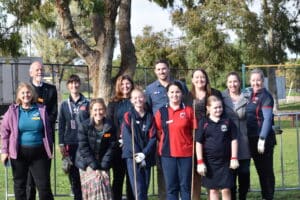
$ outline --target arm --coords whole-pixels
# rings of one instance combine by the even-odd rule
[[[272,119],[273,121],[272,117],[273,115],[272,111],[272,108],[268,107],[262,107],[262,111],[264,120],[263,121],[262,126],[259,137],[263,139],[265,139],[267,137],[271,130],[272,126]]]
[[[238,145],[237,139],[235,139],[231,141],[231,157],[232,159],[235,158],[237,159]]]
[[[64,102],[63,102],[60,107],[58,123],[58,131],[59,141],[60,151],[62,155],[62,156],[66,156],[67,153],[64,145],[65,145],[64,139],[64,135],[66,130],[65,131],[66,127],[66,119],[63,107],[64,107]]]
[[[11,128],[9,124],[10,120],[11,122],[10,115],[12,115],[8,113],[12,113],[10,111],[10,107],[9,109],[5,114],[2,121],[1,134],[1,162],[4,164],[8,158],[9,144],[9,139],[11,132]]]
[[[155,146],[156,142],[156,130],[154,120],[154,118],[152,118],[152,122],[151,127],[148,134],[149,140],[147,144],[143,150],[143,152],[145,155],[149,155],[152,151]]]
[[[56,87],[53,85],[52,87],[53,93],[51,97],[50,103],[51,107],[49,110],[49,113],[48,113],[51,124],[55,124],[58,112],[58,107],[57,92]],[[48,106],[50,105],[45,105]]]
[[[105,153],[102,158],[101,161],[100,166],[101,164],[101,169],[106,170],[108,170],[110,167],[111,161],[113,157],[113,150],[115,145],[116,139],[115,132],[112,127],[112,129],[109,130],[109,132],[111,135],[111,136],[108,142],[109,142],[108,148],[107,148]],[[107,134],[106,132],[105,134]]]
[[[91,150],[89,142],[88,130],[88,126],[84,124],[80,123],[78,129],[78,148],[80,152],[81,155],[86,159],[86,163],[93,169],[97,169],[97,164],[96,160],[94,156],[94,152]]]

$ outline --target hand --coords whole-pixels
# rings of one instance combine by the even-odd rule
[[[60,146],[60,150],[62,157],[66,157],[67,155],[67,151],[65,147],[66,146]]]
[[[119,139],[118,141],[119,143],[119,147],[123,147],[123,139]]]
[[[99,178],[104,178],[104,179],[109,177],[108,173],[104,170],[96,170],[96,177]]]
[[[142,161],[140,164],[140,166],[141,168],[146,167],[146,162],[147,161],[143,160]]]
[[[233,169],[237,169],[239,167],[239,163],[237,159],[235,158],[233,159],[231,159],[230,162],[230,168]]]
[[[265,140],[260,138],[259,138],[257,146],[258,153],[263,154],[265,149]]]
[[[203,163],[202,164],[198,164],[197,167],[197,173],[201,175],[201,176],[205,176],[205,175],[207,171],[206,165]]]
[[[137,152],[134,156],[134,160],[135,158],[136,163],[141,163],[145,158],[145,154],[141,152],[138,153]]]
[[[8,154],[6,153],[2,153],[1,156],[1,161],[4,165],[5,163],[6,162],[8,158]]]

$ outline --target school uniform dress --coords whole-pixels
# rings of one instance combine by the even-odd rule
[[[203,159],[207,169],[206,175],[202,178],[202,182],[203,186],[209,189],[218,189],[231,188],[233,185],[233,176],[232,172],[229,167],[230,166],[231,150],[231,141],[235,139],[237,135],[237,131],[235,125],[230,120],[225,118],[221,118],[217,123],[208,118],[204,118],[199,121],[198,129],[196,131],[196,141],[203,145]]]
[[[79,124],[78,141],[79,146],[78,147],[76,155],[75,163],[78,168],[80,168],[80,175],[82,195],[84,200],[112,200],[112,195],[109,178],[100,177],[96,177],[96,170],[103,170],[109,172],[113,155],[113,147],[115,144],[115,136],[114,132],[113,127],[110,121],[105,118],[103,120],[103,130],[97,130],[94,123],[93,119],[86,119],[83,123]]]
[[[137,185],[137,199],[148,200],[147,193],[150,181],[151,167],[155,164],[155,160],[156,134],[156,130],[153,116],[150,112],[146,112],[144,116],[141,117],[133,108],[131,111],[125,113],[123,122],[121,135],[124,143],[122,151],[122,158],[126,159],[128,173],[130,178],[131,187],[134,192],[135,190],[135,180]],[[136,171],[136,178],[134,174],[133,164],[133,160],[132,137],[134,137],[134,153],[144,152],[146,165],[142,167],[141,163],[135,165]],[[132,134],[132,130],[134,131]]]
[[[71,161],[75,164],[75,159],[76,153],[78,146],[78,127],[81,122],[88,118],[89,112],[89,100],[85,98],[81,93],[79,98],[75,103],[71,96],[66,100],[61,103],[59,115],[59,127],[58,131],[59,137],[59,145],[64,146]],[[71,165],[69,171],[68,176],[72,191],[74,195],[74,200],[81,200],[82,198],[79,170],[75,165]]]
[[[126,163],[124,159],[122,159],[122,150],[121,145],[117,142],[114,148],[112,164],[113,177],[112,188],[113,193],[114,197],[114,200],[122,200],[123,187],[123,183],[126,175],[126,196],[128,200],[134,200],[134,196],[131,187],[126,167]],[[129,98],[125,98],[118,101],[112,101],[108,104],[107,111],[107,118],[111,120],[113,123],[114,129],[116,130],[116,134],[117,140],[120,139],[121,130],[121,126],[123,122],[124,114],[132,108],[132,105]]]
[[[233,102],[230,96],[228,89],[227,89],[222,92],[224,107],[224,112],[226,116],[232,120],[235,124],[237,128],[238,150],[238,154],[239,166],[234,172],[234,186],[231,191],[231,196],[232,200],[236,200],[236,192],[237,190],[236,181],[238,178],[238,188],[239,200],[245,200],[250,186],[250,160],[251,158],[247,130],[246,107],[248,100],[242,92],[238,101]]]
[[[274,101],[271,94],[264,88],[263,88],[256,93],[252,92],[250,97],[249,102],[246,107],[247,119],[247,124],[248,136],[250,147],[250,151],[256,168],[258,173],[261,187],[263,199],[272,200],[274,196],[275,178],[274,173],[273,162],[273,158],[274,146],[276,145],[276,141],[275,134],[271,126],[274,125],[274,121],[273,112]],[[257,145],[259,138],[264,139],[265,141],[265,150],[263,154],[258,153]]]
[[[167,105],[159,109],[155,115],[155,121],[158,132],[158,155],[161,156],[162,167],[166,184],[167,192],[167,200],[178,200],[180,195],[182,200],[190,200],[191,198],[192,155],[193,141],[192,135],[193,123],[193,112],[192,107],[186,106],[182,103],[178,110],[174,110]]]

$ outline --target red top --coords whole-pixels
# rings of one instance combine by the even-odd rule
[[[160,156],[183,157],[188,157],[192,156],[193,140],[192,132],[193,130],[193,121],[194,117],[192,108],[188,106],[181,105],[181,106],[178,110],[174,110],[170,107],[163,107],[158,110],[155,115],[155,122],[157,127],[158,133],[158,153]]]

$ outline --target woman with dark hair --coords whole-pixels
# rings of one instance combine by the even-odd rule
[[[112,200],[112,196],[110,184],[109,171],[111,165],[111,161],[113,156],[113,147],[115,143],[115,136],[112,123],[107,119],[105,118],[106,112],[106,106],[102,97],[97,99],[92,99],[90,103],[90,118],[86,120],[79,124],[78,133],[78,147],[76,155],[76,165],[80,170],[80,178],[81,184],[82,196],[84,200],[97,200],[99,199]]]
[[[206,106],[207,98],[212,95],[216,96],[221,99],[222,99],[221,92],[213,88],[211,88],[209,79],[207,74],[205,70],[200,68],[195,70],[192,75],[192,86],[191,90],[185,98],[184,101],[186,104],[193,107],[195,114],[197,122],[206,116]],[[193,184],[194,182],[193,191],[193,195],[192,199],[194,200],[198,200],[200,199],[201,191],[201,177],[195,170]]]
[[[133,81],[130,76],[126,75],[121,75],[123,76],[118,77],[116,82],[115,89],[115,95],[109,103],[107,111],[107,117],[112,121],[114,126],[116,130],[116,134],[118,142],[116,144],[114,150],[114,155],[112,163],[113,175],[113,181],[112,186],[113,196],[114,200],[122,200],[123,183],[126,173],[126,195],[128,200],[134,200],[133,192],[131,188],[128,174],[126,168],[126,162],[122,158],[122,141],[120,137],[121,130],[121,126],[123,121],[124,115],[127,111],[129,111],[132,106],[130,99],[130,92],[134,89],[134,85]]]
[[[53,196],[51,191],[50,176],[50,166],[52,155],[52,142],[53,134],[45,106],[37,103],[37,96],[32,86],[26,83],[20,83],[17,90],[16,103],[9,106],[8,110],[5,114],[3,118],[1,130],[1,139],[2,143],[1,148],[1,160],[4,165],[10,158],[14,183],[15,200],[23,200],[26,196],[26,185],[28,172],[30,171],[32,175],[38,191],[40,200],[52,200]]]
[[[239,200],[246,200],[248,191],[250,186],[250,158],[251,158],[248,139],[247,132],[246,107],[248,100],[241,92],[241,80],[237,72],[230,72],[227,76],[227,89],[222,92],[223,99],[224,105],[224,110],[226,117],[232,120],[237,128],[238,152],[239,168],[233,171],[234,177],[234,184],[231,190],[231,199],[236,200],[236,195],[237,187],[236,183],[238,179],[238,186],[239,184],[238,190]]]
[[[88,118],[89,112],[89,100],[83,96],[80,92],[80,87],[81,83],[80,79],[78,75],[72,74],[67,81],[67,87],[70,93],[68,99],[64,100],[60,105],[59,120],[59,129],[58,127],[59,135],[59,141],[60,151],[63,158],[63,162],[65,167],[63,169],[68,176],[72,191],[74,195],[74,200],[81,200],[82,198],[79,170],[73,163],[75,163],[75,157],[78,146],[78,126],[83,120]]]
[[[155,114],[155,121],[158,133],[158,155],[161,156],[161,162],[165,181],[167,190],[167,200],[179,200],[179,195],[182,200],[191,200],[191,180],[193,145],[193,139],[192,134],[194,117],[192,107],[184,105],[182,101],[183,95],[183,91],[182,84],[177,81],[170,83],[166,88],[169,101],[166,106],[161,107]]]
[[[249,101],[246,107],[247,119],[247,125],[248,137],[250,146],[250,150],[259,178],[261,189],[262,199],[271,200],[274,198],[275,176],[274,177],[273,159],[274,147],[276,143],[276,139],[275,134],[271,126],[274,125],[274,120],[273,111],[274,101],[272,96],[269,92],[264,86],[264,75],[261,69],[252,69],[250,76],[250,83],[252,91]]]

